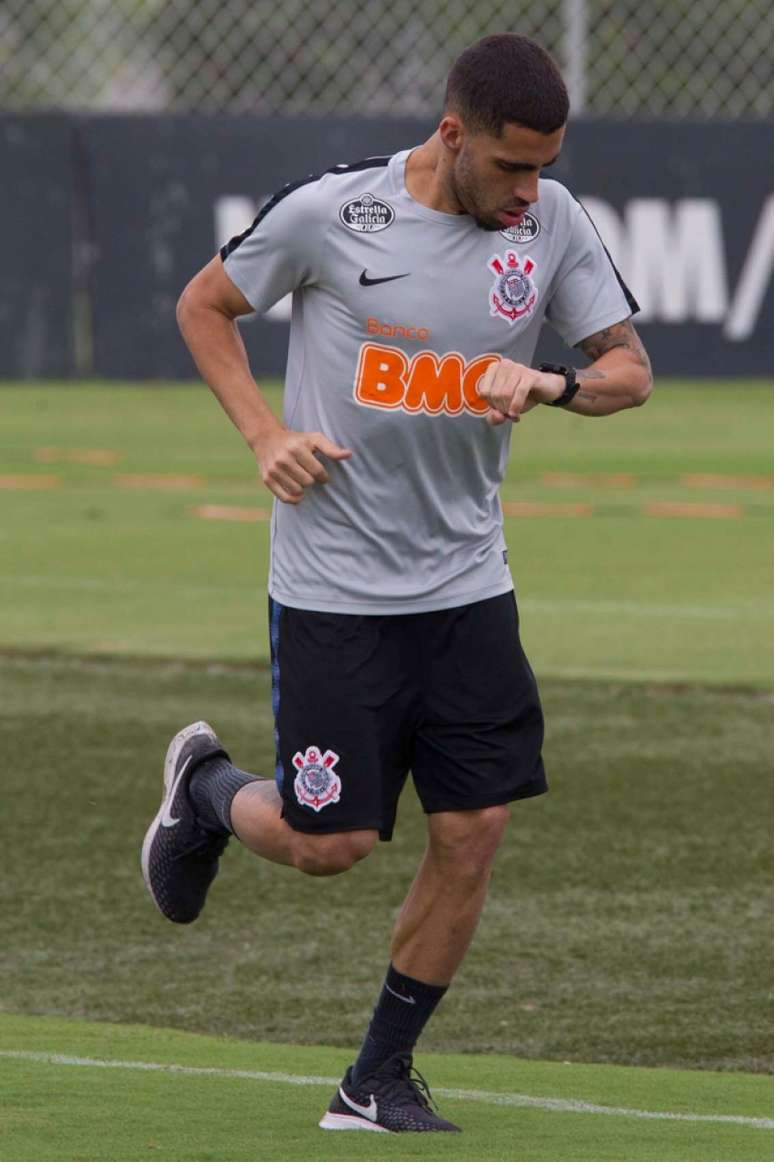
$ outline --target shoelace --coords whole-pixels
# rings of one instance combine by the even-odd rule
[[[378,1072],[374,1076],[379,1078],[378,1096],[388,1101],[392,1100],[401,1105],[416,1104],[430,1112],[437,1108],[426,1080],[416,1068],[410,1058],[402,1057],[395,1060],[396,1070],[393,1074],[385,1076],[383,1081]]]
[[[214,832],[209,832],[202,829],[187,847],[172,857],[172,863],[199,852],[209,858],[218,857],[223,853],[230,837],[227,833],[224,837]]]

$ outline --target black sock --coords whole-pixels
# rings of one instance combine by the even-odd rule
[[[203,827],[208,830],[233,833],[230,814],[232,802],[237,792],[248,783],[256,781],[258,777],[236,768],[228,759],[221,755],[206,760],[197,767],[190,778],[189,789],[190,797],[199,820]]]
[[[447,990],[447,986],[431,985],[401,974],[390,964],[383,988],[358,1057],[353,1067],[353,1080],[355,1084],[372,1073],[395,1053],[412,1051],[424,1027]]]

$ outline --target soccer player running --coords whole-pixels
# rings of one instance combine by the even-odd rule
[[[317,877],[344,872],[392,834],[399,795],[410,770],[427,819],[427,846],[394,927],[387,975],[362,1047],[320,1123],[323,1128],[389,1132],[457,1130],[437,1114],[411,1059],[417,1039],[451,982],[473,938],[512,802],[547,791],[541,754],[543,720],[535,679],[521,647],[498,492],[506,468],[512,425],[539,403],[592,417],[644,404],[652,388],[648,358],[629,318],[637,308],[581,205],[563,185],[540,175],[560,154],[568,113],[567,90],[551,57],[528,38],[498,34],[468,47],[450,70],[443,116],[434,135],[417,148],[332,169],[286,186],[191,282],[179,300],[179,323],[198,368],[256,457],[263,482],[275,496],[269,586],[277,777],[261,778],[237,769],[209,724],[198,721],[177,733],[166,754],[163,801],[142,845],[146,886],[164,916],[181,924],[197,918],[230,835],[259,856]],[[293,308],[282,423],[273,416],[252,376],[235,319],[267,308],[292,291]],[[585,369],[530,364],[544,320],[591,361]]]

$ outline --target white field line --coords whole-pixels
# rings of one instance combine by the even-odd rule
[[[484,1104],[547,1110],[553,1112],[578,1113],[652,1120],[738,1125],[763,1130],[774,1130],[774,1118],[654,1111],[601,1105],[578,1100],[554,1098],[544,1098],[515,1093],[500,1093],[480,1090],[439,1088],[432,1091],[439,1096],[454,1100],[475,1102]],[[0,1050],[0,1058],[12,1059],[56,1065],[157,1072],[197,1077],[210,1077],[237,1079],[301,1086],[337,1087],[340,1078],[209,1067],[197,1067],[136,1061],[105,1060],[51,1053],[19,1050]]]

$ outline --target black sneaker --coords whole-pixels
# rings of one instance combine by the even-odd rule
[[[411,1053],[399,1053],[390,1058],[375,1072],[362,1080],[355,1086],[352,1082],[352,1066],[347,1072],[326,1113],[319,1124],[321,1128],[331,1130],[360,1130],[380,1132],[461,1132],[459,1127],[439,1117],[432,1108],[430,1091],[424,1079],[413,1067]]]
[[[164,792],[159,810],[147,832],[142,846],[141,863],[145,883],[156,905],[165,917],[176,923],[192,923],[201,912],[209,888],[217,873],[219,859],[229,839],[229,834],[206,830],[199,824],[188,793],[190,774],[203,760],[218,755],[229,757],[209,724],[200,720],[184,728],[172,740],[167,751],[164,769]]]

